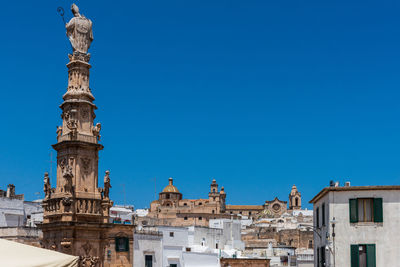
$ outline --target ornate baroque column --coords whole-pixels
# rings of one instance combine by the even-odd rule
[[[57,143],[52,146],[57,152],[57,182],[55,188],[51,188],[49,175],[45,173],[44,184],[45,198],[43,202],[44,214],[43,223],[41,227],[43,231],[43,246],[48,248],[75,255],[81,256],[83,266],[102,266],[104,254],[107,226],[109,218],[109,210],[113,203],[109,198],[110,179],[108,170],[104,178],[104,188],[98,188],[98,152],[104,148],[99,142],[100,138],[101,123],[94,124],[96,106],[93,102],[94,98],[89,85],[90,55],[88,51],[93,38],[91,21],[79,13],[78,7],[73,3],[71,9],[74,16],[66,25],[67,35],[71,43],[73,52],[69,55],[68,72],[68,84],[67,91],[63,96],[63,102],[60,106],[61,110],[62,125],[57,128]]]

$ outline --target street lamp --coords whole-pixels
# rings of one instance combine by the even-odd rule
[[[330,222],[332,226],[332,231],[333,247],[333,266],[335,267],[335,248],[336,250],[335,243],[335,227],[337,222],[334,216],[333,218]]]

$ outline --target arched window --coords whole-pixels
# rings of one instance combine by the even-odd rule
[[[216,188],[213,188],[213,192],[214,194],[216,190],[214,189]]]
[[[299,206],[299,199],[297,198],[295,198],[295,206]]]
[[[169,207],[170,207],[170,203],[167,203],[166,206]]]
[[[202,203],[203,202],[199,202],[198,206],[199,204],[201,207]]]
[[[216,213],[214,212],[216,211],[212,210],[212,214]]]
[[[169,199],[170,198],[170,194],[166,194],[166,198]]]
[[[185,206],[187,206],[187,203],[182,204]]]

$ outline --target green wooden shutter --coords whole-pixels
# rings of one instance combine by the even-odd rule
[[[374,208],[374,222],[383,222],[383,202],[382,198],[375,198],[373,202]]]
[[[351,267],[359,267],[359,245],[351,245]]]
[[[367,246],[366,244],[367,260],[367,267],[376,267],[376,251],[375,244],[368,244]]]
[[[118,253],[119,251],[119,245],[118,247],[119,242],[118,244],[119,238],[117,237],[115,237],[115,249]]]
[[[125,251],[129,252],[129,239],[127,236],[125,239]]]
[[[357,199],[349,199],[349,205],[350,219],[350,223],[354,223],[358,222],[358,206]]]

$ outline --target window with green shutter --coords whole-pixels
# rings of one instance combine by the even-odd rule
[[[316,208],[316,228],[319,228],[319,208]]]
[[[373,202],[374,210],[374,222],[383,222],[383,202],[382,198],[375,198]]]
[[[350,223],[354,223],[358,222],[358,208],[357,199],[349,199],[349,205],[350,219]]]
[[[355,199],[349,199],[349,203],[350,223],[365,222],[383,222],[383,202],[382,198],[359,198]]]
[[[359,245],[352,245],[350,246],[351,252],[351,267],[359,267]]]
[[[351,257],[351,267],[376,267],[376,253],[375,244],[358,244],[354,245],[351,245],[350,249]]]
[[[368,244],[366,245],[367,263],[367,267],[376,267],[376,251],[375,244]]]

